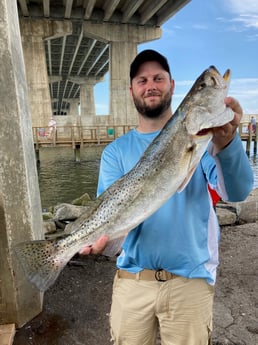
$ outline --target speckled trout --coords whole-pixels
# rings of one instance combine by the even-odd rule
[[[85,245],[91,245],[103,234],[108,235],[111,241],[121,238],[151,215],[175,193],[184,189],[194,172],[212,137],[212,128],[224,125],[232,120],[234,116],[234,112],[223,103],[227,94],[230,76],[230,69],[222,76],[215,67],[211,66],[200,75],[176,111],[158,135],[148,147],[139,161],[130,171],[114,183],[101,195],[95,201],[93,208],[73,222],[66,237],[53,240],[30,241],[17,244],[15,249],[28,279],[43,292],[54,283],[61,271],[70,259]]]

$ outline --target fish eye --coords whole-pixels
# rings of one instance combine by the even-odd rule
[[[206,81],[202,81],[199,86],[198,89],[199,91],[205,88],[207,85],[205,82]]]

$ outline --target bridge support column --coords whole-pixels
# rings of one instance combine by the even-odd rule
[[[52,109],[49,88],[49,84],[45,54],[44,39],[49,39],[72,34],[72,26],[70,22],[61,22],[45,20],[41,20],[25,19],[21,18],[20,20],[21,32],[26,70],[30,100],[30,108],[33,126],[38,127],[43,127],[47,125],[52,115]]]
[[[95,123],[96,110],[95,108],[94,89],[94,85],[97,83],[93,80],[89,81],[88,79],[87,84],[81,84],[80,91],[80,104],[81,120],[81,124],[84,125],[94,125]]]
[[[125,24],[119,25],[120,24],[100,23],[102,24],[94,23],[84,22],[83,27],[84,31],[84,35],[110,43],[110,113],[113,118],[112,122],[116,125],[125,124],[137,124],[137,115],[133,103],[130,98],[129,89],[130,84],[129,75],[130,64],[137,53],[137,44],[153,40],[160,38],[162,32],[160,28],[148,27],[142,26],[142,27]]]
[[[74,153],[75,161],[79,163],[81,160],[80,150],[81,146],[80,144],[76,145],[75,144]]]
[[[0,95],[1,108],[0,113],[0,155],[1,159],[0,180],[0,288],[0,324],[15,323],[18,328],[41,312],[43,295],[33,286],[26,279],[13,248],[16,243],[33,239],[43,238],[41,205],[33,144],[32,127],[29,109],[28,93],[25,74],[25,70],[19,31],[19,25],[17,9],[17,4],[15,0],[0,0],[0,20],[1,24],[0,41],[0,79],[3,86]],[[9,143],[12,139],[15,147]]]
[[[72,115],[74,117],[74,121],[76,121],[73,123],[77,124],[78,122],[79,110],[78,112],[79,99],[68,99],[69,105],[70,103],[69,110],[69,115]]]
[[[94,125],[96,122],[96,112],[95,105],[94,88],[95,84],[103,80],[103,78],[88,77],[82,78],[84,77],[69,77],[69,81],[76,83],[80,85],[80,120],[82,125]]]

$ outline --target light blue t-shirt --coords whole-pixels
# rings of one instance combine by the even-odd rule
[[[123,244],[121,253],[117,260],[117,267],[134,273],[144,269],[164,269],[175,274],[190,278],[205,278],[209,284],[214,284],[216,279],[216,270],[218,263],[219,226],[208,189],[208,183],[219,193],[223,200],[238,201],[245,199],[252,188],[253,176],[249,162],[238,134],[235,139],[222,151],[213,158],[207,151],[203,156],[201,161],[186,188],[181,193],[176,193],[160,208],[150,217],[128,234]],[[107,146],[102,154],[97,195],[105,191],[108,187],[134,167],[148,146],[160,131],[144,134],[134,129]]]

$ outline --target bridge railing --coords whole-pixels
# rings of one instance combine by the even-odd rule
[[[96,144],[107,143],[112,141],[118,137],[126,133],[131,129],[135,127],[135,125],[109,125],[83,126],[72,125],[68,126],[58,126],[51,132],[48,127],[33,127],[33,136],[35,147],[46,146],[49,144],[54,145],[70,145],[75,146],[79,144],[81,145],[86,144]],[[250,122],[241,122],[238,130],[240,135],[241,139],[245,141],[250,140],[257,140],[258,132],[252,128]]]
[[[46,146],[50,144],[55,145],[71,145],[75,147],[76,145],[91,144],[98,144],[110,142],[122,135],[126,133],[136,125],[119,125],[109,126],[105,125],[91,126],[80,126],[73,125],[69,126],[57,126],[53,129],[46,127],[33,127],[33,138],[35,147]]]

